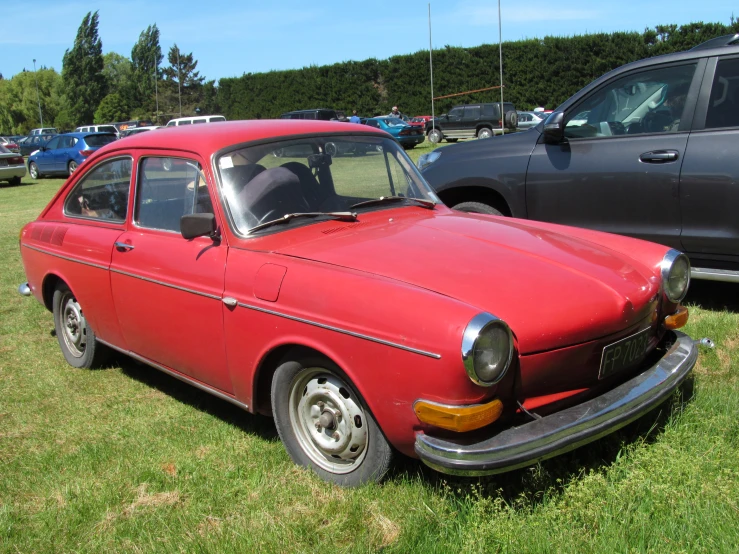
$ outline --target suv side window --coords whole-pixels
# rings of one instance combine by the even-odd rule
[[[722,59],[718,62],[712,86],[706,119],[705,128],[719,128],[739,126],[739,58],[732,59]]]
[[[499,105],[490,103],[491,104],[482,104],[482,114],[486,119],[490,118],[499,119]]]
[[[104,220],[123,224],[126,218],[131,176],[132,161],[130,157],[125,157],[104,162],[88,173],[74,188],[69,194],[65,202],[64,209],[65,214],[72,216]]]
[[[465,106],[464,111],[464,120],[476,120],[480,118],[481,111],[481,107],[478,105],[474,106]]]
[[[140,165],[134,222],[139,226],[146,228],[180,232],[180,217],[195,213],[214,213],[205,178],[198,163],[194,161],[180,158],[152,158],[143,158]]]
[[[455,119],[460,118],[464,115],[463,114],[464,107],[457,107],[450,110],[449,115],[448,113],[449,118],[453,118]]]
[[[682,115],[686,105],[687,94],[696,69],[696,63],[659,68],[628,75],[611,82],[588,97],[566,116],[565,137],[570,138],[606,137],[615,135],[677,132],[688,129],[686,122],[681,126]],[[586,120],[578,119],[577,114],[589,112]]]

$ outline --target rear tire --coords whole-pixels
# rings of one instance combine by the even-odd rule
[[[463,202],[452,207],[452,209],[469,213],[477,213],[490,215],[503,216],[504,214],[492,206],[479,202]]]
[[[68,175],[70,176],[75,172],[78,167],[78,165],[76,161],[72,160],[68,162]]]
[[[494,136],[493,131],[489,128],[482,128],[478,130],[477,137],[479,139],[486,139],[490,138]]]
[[[32,179],[37,180],[40,178],[40,174],[38,168],[38,167],[35,162],[30,162],[29,165],[29,172]]]
[[[53,297],[53,311],[56,335],[62,352],[67,362],[74,367],[81,368],[92,368],[101,365],[109,353],[108,349],[97,341],[95,334],[85,319],[82,309],[69,287],[64,283],[60,283],[55,290]]]
[[[9,180],[9,184],[12,186],[19,186],[21,183],[21,177],[15,177]]]
[[[281,364],[277,369],[272,380],[271,393],[273,415],[279,435],[289,455],[296,464],[312,469],[324,480],[343,486],[353,487],[381,480],[391,465],[393,451],[362,399],[337,366],[325,358],[314,356],[304,356]]]
[[[455,143],[460,139],[454,138],[448,138],[446,139],[448,143]]]

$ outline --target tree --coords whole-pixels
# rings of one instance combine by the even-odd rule
[[[109,52],[103,56],[104,65],[103,69],[103,73],[106,79],[108,92],[110,94],[118,94],[125,99],[129,99],[133,69],[131,61],[127,58],[115,52]]]
[[[203,95],[203,83],[205,78],[200,76],[196,68],[198,63],[193,57],[192,53],[184,54],[175,43],[168,52],[169,67],[165,67],[162,72],[164,77],[164,88],[166,92],[167,104],[171,112],[180,111],[187,113],[193,113],[193,109],[201,102]],[[183,108],[180,107],[180,95]]]
[[[8,79],[0,80],[0,133],[15,134],[25,133],[31,129],[40,126],[39,113],[39,102],[45,126],[51,126],[63,104],[61,96],[61,77],[54,69],[42,67],[35,73],[23,71]],[[38,82],[38,98],[36,92],[36,82]]]
[[[119,93],[113,93],[106,96],[101,102],[94,116],[94,123],[98,124],[103,123],[108,123],[129,120],[129,109],[126,101]]]
[[[132,88],[130,97],[132,110],[138,113],[146,112],[148,118],[153,111],[156,103],[155,96],[156,81],[162,77],[159,68],[163,58],[159,41],[160,34],[156,24],[149,26],[141,33],[137,42],[134,46],[131,53],[132,75]]]
[[[64,85],[64,92],[70,113],[75,122],[82,124],[91,122],[95,111],[102,99],[106,94],[106,81],[103,70],[102,42],[98,34],[99,15],[97,11],[87,13],[78,29],[73,48],[65,52],[63,59],[62,77]]]

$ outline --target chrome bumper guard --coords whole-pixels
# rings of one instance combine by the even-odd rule
[[[416,437],[415,452],[425,464],[440,472],[458,475],[486,475],[511,471],[566,452],[610,434],[647,413],[669,398],[690,373],[697,360],[697,348],[690,336],[674,331],[675,340],[666,353],[656,364],[623,384],[595,398],[520,426],[504,430],[495,436],[473,444],[459,444],[418,433]]]
[[[18,290],[19,294],[23,295],[24,296],[31,296],[32,292],[30,287],[28,283],[27,282],[20,285],[19,284]]]

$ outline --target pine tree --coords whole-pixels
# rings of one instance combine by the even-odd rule
[[[102,42],[98,34],[99,15],[97,11],[87,13],[78,29],[73,48],[64,52],[62,74],[64,93],[67,101],[69,113],[74,121],[79,124],[89,123],[93,121],[94,113],[102,99],[106,94],[106,81],[103,70]]]
[[[163,58],[159,41],[160,32],[155,23],[141,33],[137,42],[134,46],[131,53],[131,59],[133,75],[131,91],[130,95],[132,109],[149,114],[154,112],[156,105],[155,91],[158,81],[161,77],[161,71],[159,67]]]
[[[187,54],[180,51],[179,47],[175,43],[168,52],[169,67],[165,67],[162,72],[164,77],[170,111],[177,112],[190,113],[194,107],[202,101],[203,95],[203,83],[205,79],[196,70],[198,61],[194,60],[192,52]],[[181,96],[182,108],[180,108],[180,94]]]

